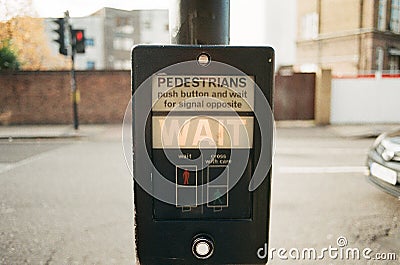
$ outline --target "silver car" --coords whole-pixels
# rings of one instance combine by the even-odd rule
[[[367,165],[369,170],[368,179],[372,183],[386,192],[399,198],[400,200],[400,129],[395,131],[381,134],[375,141],[368,154]]]

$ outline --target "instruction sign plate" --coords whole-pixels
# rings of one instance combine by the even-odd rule
[[[152,99],[153,103],[152,110],[155,111],[224,111],[251,112],[254,108],[254,82],[252,76],[209,76],[201,75],[197,76],[181,75],[170,75],[158,74],[152,76]]]

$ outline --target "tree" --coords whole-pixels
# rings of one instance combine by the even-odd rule
[[[44,20],[40,18],[35,18],[36,14],[33,7],[31,0],[0,0],[0,10],[5,10],[4,15],[1,14],[0,20],[5,18],[6,20],[0,21],[0,48],[6,47],[11,49],[17,57],[21,70],[38,70],[61,69],[66,69],[69,65],[69,61],[63,56],[54,55],[52,54],[49,46],[48,37],[45,32],[44,25]]]
[[[37,15],[33,5],[32,0],[0,0],[0,8],[1,12],[0,17],[0,21],[6,21],[11,19],[14,17],[23,16],[27,16],[36,17]]]
[[[20,65],[18,61],[17,57],[10,47],[5,46],[0,48],[0,71],[9,70],[19,70]]]

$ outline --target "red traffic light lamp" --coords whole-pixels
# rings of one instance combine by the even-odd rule
[[[74,29],[73,31],[72,29],[72,34],[73,38],[74,48],[77,54],[78,53],[85,53],[85,41],[84,30],[80,29]]]
[[[78,41],[82,41],[83,39],[83,32],[81,31],[77,31],[76,34],[76,39],[77,43]]]

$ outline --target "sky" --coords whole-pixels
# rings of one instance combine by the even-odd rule
[[[296,0],[230,0],[231,14],[230,12],[231,21],[230,28],[232,45],[267,45],[271,46],[275,49],[277,65],[282,65],[293,64],[295,59],[296,17]],[[171,0],[33,0],[34,7],[40,17],[62,17],[65,11],[68,9],[71,17],[87,16],[104,7],[110,7],[129,10],[136,9],[168,9],[171,3]]]
[[[102,8],[103,7],[110,7],[129,10],[136,9],[167,9],[169,6],[169,0],[61,0],[33,0],[33,3],[39,15],[43,17],[62,17],[65,11],[69,9],[70,16],[74,17],[85,16],[89,15]]]

